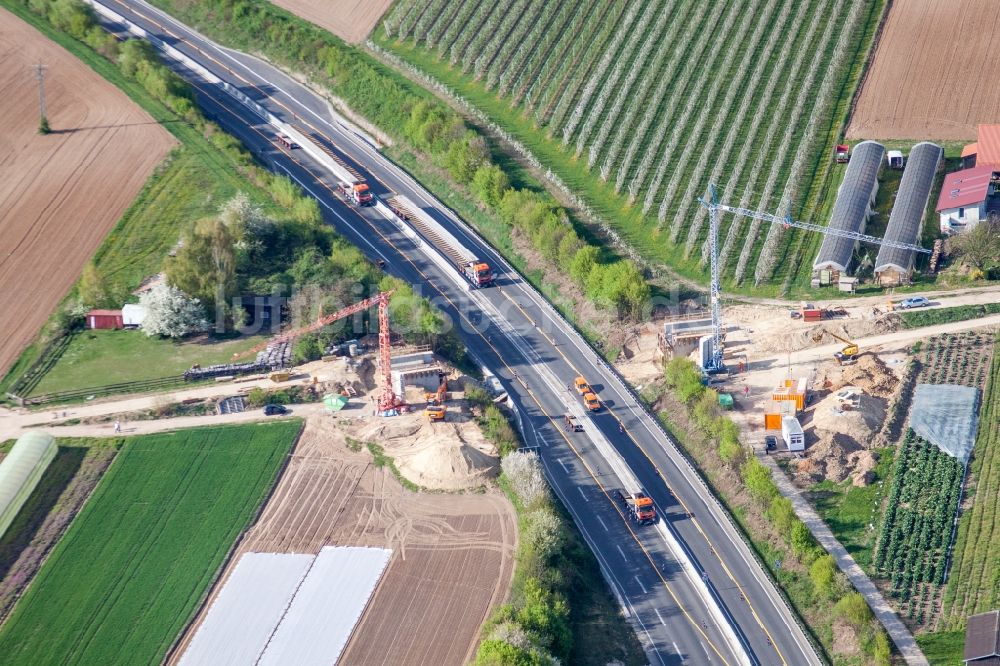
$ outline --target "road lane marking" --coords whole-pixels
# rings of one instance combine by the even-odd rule
[[[567,475],[571,474],[570,470],[562,460],[558,460],[559,463],[562,467],[566,473]]]
[[[682,653],[677,645],[675,641],[671,641],[677,655],[681,660],[682,665],[686,661]]]
[[[662,616],[657,608],[654,608],[654,611],[658,618],[661,624],[661,625],[666,626],[666,624]],[[676,644],[674,644],[674,645],[676,649]]]
[[[598,521],[599,521],[605,530],[609,532],[609,530],[606,524],[600,516],[597,516]]]
[[[637,575],[634,577],[636,581],[644,593],[648,593],[648,591],[641,581]]]
[[[577,486],[577,488],[583,498],[586,502],[590,501],[585,494],[582,487],[581,486]]]
[[[708,651],[705,647],[703,643],[699,642],[699,644],[702,648],[705,653],[708,659],[710,663],[712,660],[711,656]]]
[[[616,548],[617,548],[624,561],[627,562],[629,561],[627,557],[619,544],[616,544]]]

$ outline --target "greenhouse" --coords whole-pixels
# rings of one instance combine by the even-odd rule
[[[867,219],[871,212],[878,188],[878,173],[883,163],[885,147],[875,141],[864,141],[854,147],[842,184],[839,188],[828,228],[857,233],[863,232]],[[813,266],[815,270],[829,270],[839,272],[846,272],[852,257],[857,241],[847,238],[826,234]]]
[[[55,456],[58,448],[53,437],[47,434],[38,432],[28,432],[19,438],[9,453],[0,463],[0,536],[1,538],[35,488],[49,464]]]
[[[930,142],[921,142],[914,146],[908,158],[884,236],[885,240],[909,244],[919,244],[921,227],[934,179],[943,154],[942,148]],[[884,246],[880,248],[875,264],[875,274],[880,285],[891,286],[908,282],[912,273],[915,255],[913,250]]]

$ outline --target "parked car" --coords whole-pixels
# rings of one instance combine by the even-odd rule
[[[905,299],[898,305],[902,309],[908,309],[920,307],[925,307],[930,305],[930,301],[925,297],[919,296]]]
[[[283,415],[288,414],[290,410],[286,407],[282,405],[276,404],[269,404],[264,406],[263,411],[264,415]]]
[[[777,437],[769,435],[765,437],[765,451],[775,450],[777,447]]]

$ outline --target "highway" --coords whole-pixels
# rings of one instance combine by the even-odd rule
[[[384,260],[388,272],[410,283],[451,318],[475,359],[502,382],[512,399],[527,445],[539,453],[551,483],[589,544],[653,664],[822,664],[808,637],[729,518],[680,451],[612,369],[518,273],[450,211],[381,154],[368,138],[334,113],[321,98],[260,60],[222,48],[151,6],[138,0],[89,0],[125,18],[175,59],[180,55],[202,68],[200,72],[174,61],[171,65],[195,87],[198,102],[208,115],[241,140],[270,169],[288,175],[320,202],[325,219],[373,260]],[[375,195],[383,201],[399,193],[414,201],[461,242],[493,266],[498,275],[498,287],[472,291],[444,256],[400,222],[374,208],[357,209],[337,196],[335,178],[314,150],[288,149],[277,141],[278,128],[263,119],[257,104],[279,120],[302,130],[365,176]],[[655,526],[638,527],[629,522],[613,497],[614,488],[640,486],[653,498],[662,520]],[[585,413],[570,381],[581,374],[596,388],[605,408],[596,414]],[[562,414],[575,413],[585,424],[584,433],[569,433],[562,426]],[[253,103],[240,103],[216,81],[238,88]],[[121,24],[108,26],[121,34]]]

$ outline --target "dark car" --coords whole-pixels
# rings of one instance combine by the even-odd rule
[[[777,438],[774,436],[766,436],[764,442],[765,440],[765,449],[768,451],[777,449]]]
[[[289,413],[289,409],[283,405],[275,404],[269,404],[264,406],[263,411],[264,415],[283,415]]]

